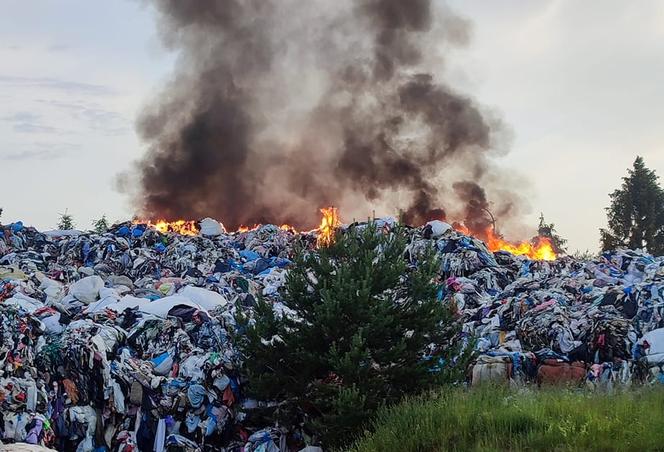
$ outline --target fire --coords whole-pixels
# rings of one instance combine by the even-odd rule
[[[251,227],[250,227],[242,225],[238,228],[236,232],[239,233],[245,233],[256,230],[261,227],[259,226],[261,225],[255,224]]]
[[[318,229],[317,246],[322,247],[331,245],[334,241],[335,230],[340,227],[341,223],[338,214],[337,208],[333,207],[319,209],[323,216],[320,225]]]
[[[170,222],[163,220],[158,220],[154,222],[150,221],[138,221],[134,223],[141,223],[146,224],[159,232],[164,234],[169,233],[175,233],[183,235],[193,236],[198,235],[199,229],[196,221],[186,220],[178,220]]]
[[[242,225],[237,229],[236,233],[245,233],[249,232],[254,231],[260,228],[262,226],[259,224],[255,224],[251,227],[250,227]],[[294,227],[287,224],[283,224],[278,228],[284,231],[288,231],[293,233],[297,233],[298,231]]]
[[[553,249],[550,239],[543,237],[537,237],[533,243],[529,242],[521,242],[515,243],[507,241],[496,235],[493,230],[487,230],[487,236],[486,243],[490,251],[494,252],[500,250],[509,252],[515,255],[524,255],[535,260],[545,260],[550,261],[555,260],[557,256]]]
[[[551,240],[545,237],[537,237],[532,241],[513,242],[505,240],[491,228],[480,234],[473,234],[468,227],[463,224],[454,222],[453,225],[454,229],[466,235],[476,236],[485,242],[489,250],[493,252],[500,251],[506,251],[512,254],[526,256],[531,259],[551,261],[557,258]],[[337,208],[333,207],[319,209],[322,215],[320,226],[311,232],[317,233],[317,247],[329,246],[334,242],[335,232],[341,225]],[[197,222],[188,220],[178,220],[169,222],[165,220],[149,221],[135,220],[134,224],[145,224],[161,233],[174,233],[191,236],[199,235],[199,228]],[[256,224],[251,227],[243,226],[238,227],[237,233],[246,233],[257,229],[261,226]],[[294,227],[283,223],[279,228],[284,231],[299,233]]]
[[[163,220],[149,221],[151,220],[134,220],[133,224],[145,224],[161,233],[175,233],[183,235],[193,236],[198,235],[200,230],[196,221],[182,220],[178,220],[170,222]],[[250,227],[242,225],[237,229],[236,233],[244,233],[253,231],[259,229],[261,225],[255,224]],[[280,230],[288,231],[294,233],[298,232],[294,227],[287,224],[280,225]]]
[[[293,233],[294,234],[296,234],[298,231],[294,227],[287,224],[282,224],[280,227],[281,230]]]
[[[552,261],[556,259],[557,255],[554,250],[552,242],[549,238],[539,236],[530,241],[512,242],[504,239],[494,231],[491,227],[486,229],[485,233],[475,234],[466,226],[462,223],[455,222],[452,227],[463,234],[476,237],[484,241],[491,252],[502,251],[506,251],[514,255],[522,255],[534,260],[541,260]]]
[[[452,225],[455,230],[462,233],[462,234],[470,236],[472,235],[470,229],[465,226],[465,225],[461,223],[456,222],[452,224]]]

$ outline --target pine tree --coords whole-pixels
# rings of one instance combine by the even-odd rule
[[[99,234],[103,234],[107,232],[109,228],[108,221],[105,215],[105,213],[102,217],[92,223],[94,228],[94,231]]]
[[[540,214],[538,229],[538,236],[548,238],[551,242],[554,251],[557,255],[561,255],[566,253],[566,246],[567,240],[558,235],[554,223],[546,223],[543,213]]]
[[[664,191],[658,182],[658,177],[654,171],[647,168],[642,158],[637,156],[632,168],[628,170],[628,176],[623,177],[622,187],[610,194],[611,204],[607,209],[608,228],[600,230],[601,235],[602,249],[607,250],[623,247],[634,249],[645,247],[650,253],[657,255],[664,255]]]
[[[432,249],[420,256],[416,266],[411,266],[404,258],[407,240],[405,231],[398,228],[388,233],[380,232],[372,223],[363,230],[356,228],[337,234],[334,244],[314,252],[298,252],[285,284],[284,301],[290,312],[280,318],[266,301],[259,301],[253,324],[240,317],[238,324],[247,326],[241,346],[246,356],[245,363],[251,394],[261,400],[284,401],[275,415],[289,425],[303,424],[314,432],[321,434],[326,447],[343,445],[354,438],[379,407],[396,402],[406,395],[417,393],[439,382],[443,374],[433,371],[452,351],[447,345],[456,331],[449,310],[437,300],[435,281],[439,264]]]
[[[59,230],[71,230],[75,228],[74,219],[73,221],[73,216],[67,213],[66,209],[65,212],[60,214],[59,223],[58,221],[57,228]]]

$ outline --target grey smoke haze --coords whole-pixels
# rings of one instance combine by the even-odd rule
[[[500,217],[514,215],[515,198],[496,176],[491,160],[501,133],[500,122],[486,115],[471,97],[455,91],[440,78],[446,50],[468,42],[469,24],[445,7],[428,0],[345,0],[334,2],[319,0],[209,0],[203,1],[151,0],[158,13],[158,23],[164,44],[179,54],[173,78],[144,110],[137,127],[149,150],[137,166],[138,182],[135,203],[140,214],[146,217],[187,218],[216,217],[230,227],[265,222],[290,224],[308,228],[318,223],[318,207],[337,205],[345,218],[370,216],[373,206],[387,206],[414,225],[433,218],[465,219],[469,227],[481,230],[489,224],[484,209],[490,205]]]

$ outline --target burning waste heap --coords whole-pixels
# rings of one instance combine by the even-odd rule
[[[428,0],[343,0],[332,3],[325,1],[268,0],[258,1],[216,0],[197,2],[195,7],[175,0],[150,0],[165,47],[178,53],[172,80],[145,107],[136,125],[147,150],[133,168],[117,178],[120,189],[129,194],[141,219],[219,218],[232,230],[261,223],[288,224],[300,229],[315,225],[317,208],[334,204],[349,217],[366,218],[369,211],[402,212],[407,223],[420,226],[430,219],[463,218],[475,235],[489,227],[484,210],[490,206],[501,225],[516,221],[527,207],[512,185],[515,173],[503,174],[493,161],[508,148],[509,134],[495,114],[449,84],[443,74],[448,52],[469,42],[471,24],[445,6]]]
[[[504,151],[505,133],[499,119],[453,88],[432,69],[445,63],[445,52],[468,41],[469,22],[429,0],[308,0],[212,0],[206,1],[152,0],[165,46],[179,52],[175,74],[162,94],[144,109],[137,128],[148,149],[145,156],[117,182],[131,197],[141,220],[119,224],[103,234],[73,231],[40,232],[19,222],[3,227],[0,239],[0,425],[2,441],[41,444],[62,450],[197,450],[300,450],[311,440],[301,427],[255,422],[252,413],[267,402],[247,398],[241,356],[232,338],[238,334],[237,313],[252,319],[260,296],[267,300],[277,317],[290,316],[282,291],[296,246],[311,250],[330,244],[336,230],[365,227],[364,223],[341,225],[336,208],[325,209],[318,229],[302,231],[316,222],[317,207],[335,204],[346,214],[364,219],[371,206],[387,212],[401,212],[409,232],[409,266],[418,251],[433,245],[440,260],[438,298],[453,308],[462,330],[454,344],[475,347],[479,356],[472,372],[472,384],[486,380],[541,381],[569,378],[605,386],[658,378],[656,365],[664,354],[664,260],[640,251],[617,251],[589,263],[557,256],[550,241],[543,236],[532,242],[508,243],[495,231],[488,206],[502,225],[519,219],[524,205],[491,160]],[[391,234],[395,219],[375,220],[380,234]],[[187,221],[211,215],[224,220],[228,230],[216,220]],[[464,219],[451,225],[441,220]]]
[[[288,226],[263,225],[228,233],[214,220],[168,224],[123,223],[102,234],[73,231],[40,232],[17,223],[3,227],[0,243],[0,333],[3,339],[0,354],[0,394],[2,441],[42,444],[61,450],[91,451],[104,446],[114,451],[161,450],[173,446],[196,451],[204,445],[213,450],[300,450],[309,437],[296,426],[255,425],[251,412],[266,402],[248,399],[243,389],[247,382],[241,371],[242,358],[233,344],[238,311],[251,318],[258,297],[264,297],[278,316],[290,315],[281,294],[295,245],[313,249],[332,240],[335,229],[362,228],[366,223],[341,225],[334,209],[326,209],[319,229],[301,233]],[[579,261],[567,256],[554,260],[536,260],[502,251],[491,252],[486,244],[441,221],[432,221],[421,227],[409,229],[409,256],[428,246],[434,246],[440,260],[439,302],[453,306],[463,331],[454,341],[474,347],[479,356],[472,371],[472,385],[482,381],[549,382],[569,379],[603,387],[664,378],[657,366],[664,355],[664,258],[629,250],[606,253],[594,261]],[[396,222],[392,218],[375,220],[381,234],[389,234]]]

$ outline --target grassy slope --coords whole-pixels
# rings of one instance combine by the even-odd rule
[[[375,433],[365,435],[352,450],[358,452],[473,450],[595,450],[599,451],[622,450],[664,450],[664,389],[643,389],[609,395],[566,390],[512,391],[501,388],[487,388],[475,391],[450,390],[428,398],[414,399],[383,411],[376,422]]]

